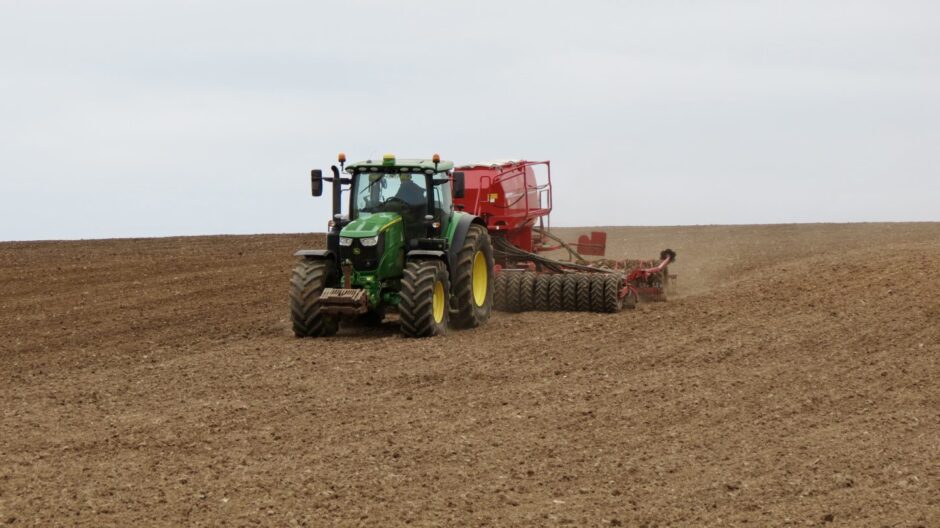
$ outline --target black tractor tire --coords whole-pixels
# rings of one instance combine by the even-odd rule
[[[550,274],[548,301],[549,310],[554,311],[564,311],[562,291],[564,276],[560,274]]]
[[[619,293],[622,287],[623,280],[622,276],[615,274],[608,274],[605,279],[603,311],[609,313],[616,313],[621,311],[623,307],[623,300],[619,297]]]
[[[290,285],[290,303],[292,327],[295,336],[300,338],[313,337],[323,337],[335,335],[339,327],[339,317],[321,313],[320,298],[324,288],[333,280],[335,272],[333,263],[325,260],[313,260],[303,259],[296,264],[293,270]]]
[[[536,274],[529,272],[525,272],[521,274],[519,290],[519,311],[531,311],[535,309],[535,291]]]
[[[591,310],[591,275],[585,273],[581,274],[578,274],[577,285],[577,311],[584,311],[586,312]]]
[[[452,286],[451,299],[452,306],[451,323],[456,328],[473,328],[479,326],[488,320],[493,309],[494,285],[494,261],[492,245],[487,228],[473,223],[470,227],[463,245],[458,254],[455,265],[455,281]],[[485,285],[474,285],[474,272],[477,265],[484,265],[486,270]],[[474,286],[481,286],[481,291],[477,292]]]
[[[562,307],[564,311],[577,311],[577,302],[578,280],[578,274],[566,274],[562,276],[563,280],[562,295]]]
[[[401,284],[399,310],[401,330],[405,336],[418,338],[445,335],[449,316],[449,297],[450,293],[448,272],[443,262],[434,260],[409,261],[404,268]],[[435,295],[444,297],[435,302]]]
[[[501,273],[495,277],[494,281],[493,296],[493,309],[499,311],[504,311],[504,304],[505,274]]]
[[[509,272],[507,275],[507,284],[504,291],[506,295],[506,311],[511,312],[521,312],[522,308],[520,290],[524,273],[520,272]]]
[[[550,293],[551,275],[545,274],[538,274],[535,279],[534,292],[534,299],[535,309],[541,311],[551,311]]]
[[[601,313],[605,312],[605,287],[608,273],[598,273],[590,276],[591,280],[591,310],[594,312]]]

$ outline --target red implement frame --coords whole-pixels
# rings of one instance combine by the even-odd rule
[[[660,287],[668,278],[668,265],[674,261],[675,254],[670,251],[664,252],[658,265],[651,267],[640,267],[634,262],[627,271],[628,261],[606,261],[602,263],[552,261],[536,254],[565,248],[574,260],[587,256],[604,256],[606,248],[606,232],[598,231],[579,237],[575,252],[570,245],[548,233],[549,218],[552,208],[551,166],[549,161],[510,160],[488,163],[468,164],[455,167],[455,171],[464,173],[464,197],[454,199],[455,206],[484,220],[497,248],[506,247],[497,238],[509,243],[504,260],[497,259],[496,268],[498,272],[504,268],[562,272],[609,272],[613,270],[624,270],[625,286],[620,293],[620,297],[664,298],[664,288]],[[538,182],[533,168],[545,165],[547,175],[546,182]]]
[[[606,251],[606,243],[607,233],[602,231],[592,231],[590,235],[581,235],[578,240],[577,247],[578,254],[592,256],[604,256]]]
[[[668,274],[668,265],[675,259],[674,254],[670,251],[664,254],[662,260],[657,266],[648,268],[639,268],[635,269],[626,276],[626,285],[619,296],[624,297],[632,293],[637,298],[641,296],[647,298],[658,298],[664,294],[663,289],[659,287],[645,286],[653,278],[658,275],[661,277]]]
[[[455,199],[455,204],[470,213],[483,218],[492,234],[504,237],[516,247],[529,252],[538,250],[533,243],[533,227],[549,216],[552,208],[550,161],[533,161],[515,160],[511,161],[464,165],[454,169],[465,174],[465,193],[463,198]],[[537,182],[533,167],[546,166],[547,180],[541,183]]]

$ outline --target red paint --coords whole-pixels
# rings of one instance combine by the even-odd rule
[[[455,199],[455,205],[462,206],[463,210],[482,218],[493,236],[502,236],[517,247],[529,252],[535,251],[532,228],[552,211],[550,161],[529,161],[519,160],[490,165],[465,165],[454,168],[465,174],[465,193],[463,198]],[[533,167],[544,164],[547,174],[547,181],[538,183]]]
[[[581,235],[578,240],[577,246],[577,250],[581,255],[592,256],[604,256],[606,249],[606,240],[607,236],[606,232],[598,231],[592,231],[590,235]]]

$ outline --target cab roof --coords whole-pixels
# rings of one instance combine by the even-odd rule
[[[380,159],[355,162],[346,166],[345,170],[350,173],[361,172],[386,172],[391,169],[395,172],[403,172],[427,173],[431,170],[431,174],[449,171],[454,168],[454,162],[447,160],[442,160],[438,163],[436,169],[434,162],[429,159],[397,159],[390,161]]]

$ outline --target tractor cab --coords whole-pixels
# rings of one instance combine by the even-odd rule
[[[371,160],[352,164],[344,169],[351,177],[349,224],[344,229],[350,228],[350,233],[360,230],[359,226],[376,214],[397,215],[403,224],[404,241],[408,247],[417,247],[419,239],[438,236],[446,231],[453,208],[448,172],[453,168],[453,162],[443,161],[408,159],[397,160],[391,155],[386,155],[380,163]]]
[[[355,272],[374,272],[379,280],[401,276],[403,259],[412,250],[446,250],[448,244],[444,236],[451,222],[453,211],[449,171],[454,167],[451,161],[442,161],[437,157],[430,159],[397,159],[389,153],[379,161],[368,160],[351,164],[341,169],[349,176],[341,180],[349,185],[348,215],[337,217],[333,228],[328,236],[328,245],[338,253],[340,263],[348,262]]]

